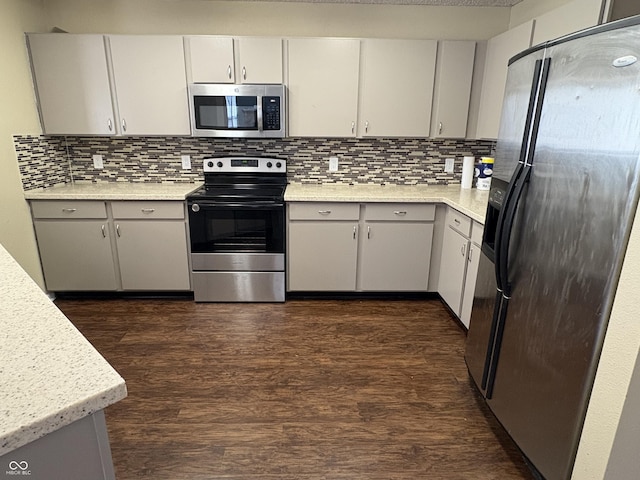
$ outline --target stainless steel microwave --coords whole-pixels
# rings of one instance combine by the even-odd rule
[[[192,136],[219,137],[238,137],[271,138],[286,137],[286,101],[285,96],[286,88],[282,85],[254,85],[218,84],[190,84],[189,93]]]

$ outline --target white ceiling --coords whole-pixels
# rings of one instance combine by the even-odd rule
[[[405,5],[421,5],[444,6],[459,6],[482,7],[510,7],[521,2],[523,0],[276,0],[279,1],[317,3],[335,3],[368,4],[382,4]],[[275,1],[273,0],[249,0],[252,1]]]

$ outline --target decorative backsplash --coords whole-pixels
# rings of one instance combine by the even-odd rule
[[[491,141],[434,139],[344,139],[340,138],[226,139],[179,137],[79,137],[15,136],[14,141],[24,188],[26,190],[77,181],[88,182],[191,182],[203,180],[202,162],[205,158],[230,155],[239,156],[271,156],[287,159],[289,181],[295,183],[400,184],[447,184],[460,182],[463,156],[488,156],[495,145]],[[328,172],[329,156],[339,157],[339,171]],[[444,173],[444,158],[455,158],[454,173]],[[96,170],[93,166],[92,155],[103,155],[104,168]],[[182,170],[181,155],[191,155],[192,170]]]

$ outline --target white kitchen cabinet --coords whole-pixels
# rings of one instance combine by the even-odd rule
[[[435,212],[435,204],[365,204],[359,253],[360,263],[358,290],[365,291],[416,291],[425,292],[427,289]]]
[[[46,200],[30,202],[47,290],[55,291],[190,291],[187,238],[183,201],[125,201],[119,202]]]
[[[467,329],[470,319],[481,251],[483,225],[452,208],[448,206],[444,227],[438,289],[439,294]]]
[[[119,127],[123,135],[190,135],[190,128],[184,54],[182,38],[178,36],[160,35],[113,35],[108,37],[114,76],[115,92],[119,114]]]
[[[114,291],[118,288],[113,254],[111,244],[111,233],[107,216],[106,206],[104,202],[63,202],[32,202],[32,212],[40,256],[47,290],[56,291]]]
[[[116,118],[113,111],[104,39],[103,35],[47,34],[28,34],[27,39],[31,61],[33,77],[42,125],[43,133],[50,135],[116,135]]]
[[[360,62],[361,62],[359,118],[358,135],[364,137],[370,136],[387,137],[428,137],[430,127],[437,42],[430,40],[410,40],[362,39]],[[401,86],[397,81],[402,77]]]
[[[111,203],[116,234],[118,259],[123,290],[175,291],[189,290],[190,286],[186,229],[184,218],[184,202],[156,201],[151,202],[133,201],[123,201]]]
[[[465,138],[467,134],[467,124],[475,55],[476,43],[472,41],[439,41],[433,105],[433,114],[431,128],[431,136],[435,138]]]
[[[289,134],[293,137],[307,136],[330,137],[356,137],[360,40],[354,39],[320,38],[295,38],[288,40],[288,83],[289,105]]]
[[[358,229],[359,205],[346,203],[312,203],[303,202],[288,204],[289,215],[287,247],[287,273],[288,291],[356,291],[356,268],[358,244]]]
[[[435,208],[434,204],[378,203],[292,202],[288,204],[287,273],[289,291],[361,291],[365,292],[396,291],[427,292]]]
[[[583,29],[597,25],[599,23],[603,0],[574,0],[535,18],[535,27],[533,37],[532,45],[536,45]]]
[[[240,37],[236,38],[219,36],[185,36],[184,44],[189,74],[188,78],[190,83],[241,83],[256,84],[260,83],[273,84],[283,83],[283,64],[282,39],[277,37]]]
[[[476,138],[483,138],[496,139],[498,135],[507,75],[508,62],[511,57],[531,46],[534,23],[532,20],[488,40],[479,111]]]

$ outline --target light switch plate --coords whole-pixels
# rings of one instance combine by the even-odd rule
[[[104,168],[103,161],[103,156],[101,155],[97,155],[97,154],[92,156],[93,161],[93,165],[95,169],[102,169]]]
[[[186,170],[190,170],[191,168],[191,164],[190,155],[182,155],[181,157],[182,165],[182,169]]]
[[[338,170],[338,157],[329,157],[329,171],[334,172]]]
[[[449,173],[453,173],[454,171],[454,158],[447,158],[446,157],[445,162],[444,172]]]

